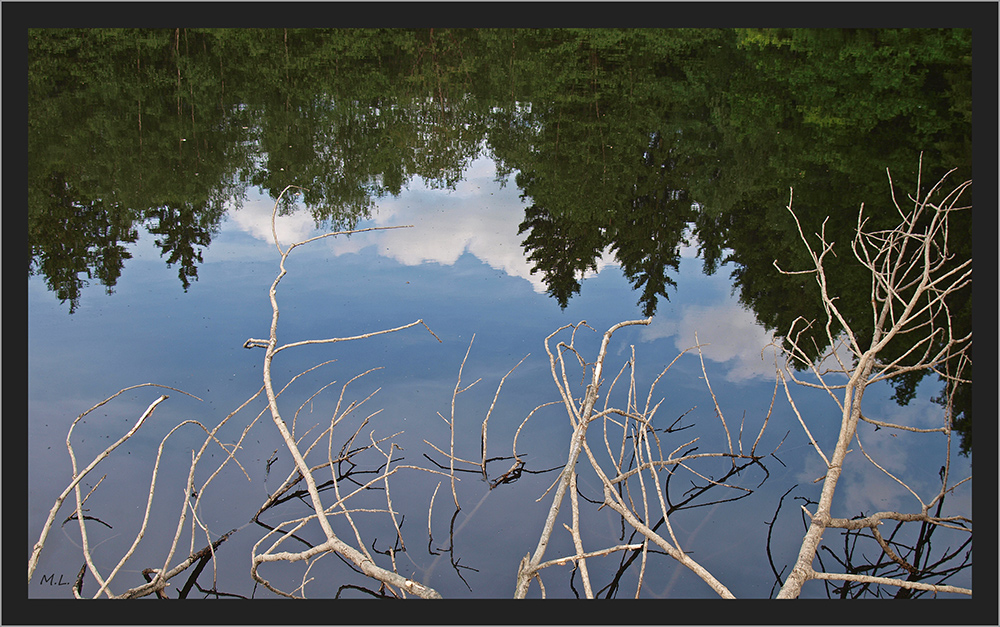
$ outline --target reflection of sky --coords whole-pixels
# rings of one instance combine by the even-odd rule
[[[516,185],[498,186],[488,161],[478,161],[455,190],[429,190],[416,181],[400,197],[382,199],[373,221],[358,226],[413,224],[414,228],[327,239],[294,251],[279,289],[279,342],[359,334],[423,319],[442,340],[440,344],[420,326],[392,336],[287,351],[274,360],[276,385],[323,360],[338,359],[290,387],[286,418],[315,390],[335,379],[339,383],[300,409],[298,424],[315,424],[331,411],[341,384],[373,366],[385,366],[350,385],[358,400],[380,387],[362,415],[384,408],[369,425],[384,437],[401,430],[407,463],[426,465],[424,439],[446,447],[449,431],[436,412],[448,415],[459,365],[475,333],[462,385],[483,379],[458,398],[456,450],[464,459],[478,458],[480,425],[501,378],[527,354],[531,354],[507,380],[490,420],[490,455],[509,455],[514,430],[536,405],[556,398],[542,339],[561,325],[585,320],[600,333],[621,320],[641,318],[637,297],[609,259],[562,312],[524,260],[517,229],[523,214]],[[125,521],[144,507],[144,494],[156,445],[169,427],[187,418],[215,424],[260,386],[262,351],[242,349],[245,339],[266,337],[271,316],[266,292],[277,271],[277,253],[269,240],[272,200],[251,198],[228,218],[187,294],[145,236],[136,247],[112,296],[96,285],[84,291],[78,313],[70,316],[37,278],[29,279],[29,425],[29,544],[70,472],[63,440],[73,417],[123,387],[148,381],[173,386],[205,399],[201,403],[172,392],[147,429],[116,453],[118,475],[95,493],[90,508],[118,524],[98,554],[110,559],[115,542],[129,537]],[[635,345],[641,400],[654,377],[699,335],[712,387],[735,440],[742,420],[746,445],[754,440],[774,394],[772,354],[761,351],[771,340],[732,296],[726,269],[706,278],[689,248],[673,290],[650,326],[625,328],[616,335],[605,370],[610,381]],[[673,522],[679,539],[739,596],[767,596],[771,584],[763,542],[779,496],[796,482],[800,493],[816,497],[821,469],[780,390],[761,447],[769,452],[786,436],[765,488],[747,500],[680,513]],[[462,570],[476,595],[510,597],[519,559],[534,548],[550,499],[536,503],[555,475],[525,475],[519,482],[490,493],[470,474],[460,485],[463,510],[456,519],[456,556],[479,572]],[[235,468],[204,505],[204,520],[216,534],[243,524],[291,465],[282,451],[266,484],[260,478],[266,460],[279,445],[267,415],[249,433],[240,458],[255,480],[250,482]],[[655,424],[665,427],[686,411],[691,430],[668,436],[673,447],[698,435],[703,450],[718,450],[725,438],[705,386],[696,353],[689,353],[659,382],[652,402],[664,399]],[[407,560],[400,569],[426,577],[447,596],[469,595],[446,558],[426,553],[426,507],[439,477],[411,471],[412,486],[393,495],[395,507],[406,513]],[[915,499],[890,477],[871,474],[857,453],[851,457],[838,493],[839,515],[849,516],[901,503],[914,510]],[[863,446],[892,473],[917,476],[918,495],[931,495],[941,461],[936,457],[915,471],[912,460],[926,458],[930,436],[908,437],[862,429]],[[163,391],[149,388],[122,396],[90,415],[76,432],[79,458],[86,463]],[[536,414],[519,437],[519,448],[535,471],[564,462],[569,431],[564,410],[553,406]],[[195,426],[178,434],[167,449],[184,468],[161,471],[162,519],[176,521],[179,483],[200,437]],[[828,398],[795,390],[796,398],[822,446],[832,446],[839,412]],[[706,587],[671,565],[644,589],[652,596],[711,596]],[[866,396],[871,414],[929,427],[931,409],[898,408],[881,389]],[[791,562],[800,536],[799,501],[784,502],[777,562]],[[279,218],[277,232],[283,244],[318,233],[310,216],[301,213]],[[433,525],[436,548],[446,546],[451,497],[446,481],[436,495]],[[226,555],[244,575],[255,529],[236,534]],[[52,557],[74,535],[56,530],[38,572],[71,572]],[[264,406],[259,400],[219,434],[222,442],[233,442]],[[603,511],[591,520],[612,539],[593,539],[594,548],[616,542],[618,522]],[[544,575],[550,596],[569,595],[568,569]],[[572,551],[565,533],[556,532],[548,557]],[[950,496],[952,508],[970,514],[969,490]],[[596,479],[583,472],[580,489],[591,498],[599,496]],[[31,586],[33,596],[68,596],[67,588]],[[577,341],[593,356],[600,334],[582,332]],[[754,488],[762,477],[754,470],[736,482]],[[248,575],[227,583],[244,594]],[[222,461],[218,447],[210,449],[210,465]],[[968,461],[959,460],[952,476],[968,471]],[[937,391],[924,386],[921,400]],[[509,461],[490,468],[501,474]]]
[[[381,199],[375,217],[358,227],[412,225],[412,230],[379,231],[356,234],[349,238],[329,239],[326,244],[336,257],[374,247],[374,253],[410,267],[430,262],[452,267],[463,254],[468,253],[491,268],[529,281],[536,292],[544,293],[545,287],[540,274],[532,275],[522,250],[518,227],[523,219],[523,204],[514,185],[497,186],[492,160],[478,158],[453,190],[435,190],[416,181],[402,197]],[[261,201],[249,204],[233,217],[241,229],[257,238],[271,241],[270,218],[274,204]],[[276,229],[279,239],[284,242],[302,239],[315,233],[314,222],[305,212],[281,218]],[[602,258],[598,263],[598,271],[609,263]]]

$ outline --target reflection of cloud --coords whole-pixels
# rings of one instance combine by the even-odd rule
[[[834,502],[834,516],[845,517],[882,511],[918,512],[922,502],[929,504],[941,488],[939,471],[948,453],[946,439],[942,433],[918,433],[884,427],[877,429],[871,424],[861,422],[850,445],[837,486],[837,495]],[[890,397],[888,386],[882,382],[869,389],[864,398],[864,413],[867,417],[890,423],[921,428],[942,427],[943,409],[923,396],[906,407],[898,406]],[[841,413],[829,398],[822,399],[823,393],[819,393],[819,404],[812,404],[803,415],[813,434],[818,436],[824,453],[832,457],[836,440],[836,427],[840,427]],[[803,486],[823,475],[826,469],[818,455],[811,453],[797,479]],[[954,514],[970,510],[971,492],[967,486],[949,494],[946,506]],[[970,462],[952,453],[950,484],[954,484],[970,474]],[[823,420],[829,421],[824,427],[817,418],[817,410],[829,412]],[[799,403],[800,411],[808,405]]]
[[[689,244],[685,245],[681,245],[679,249],[680,256],[685,259],[696,259],[698,255],[698,251],[699,241],[696,235],[693,231],[693,224],[689,223],[685,232],[685,238]]]
[[[409,266],[430,263],[453,265],[466,252],[493,268],[527,280],[539,294],[545,292],[542,274],[531,274],[531,264],[526,260],[518,230],[523,217],[523,204],[516,186],[508,185],[502,188],[496,181],[495,168],[491,159],[481,157],[472,164],[453,191],[435,190],[425,186],[421,189],[406,190],[398,197],[379,200],[373,223],[359,224],[358,228],[412,225],[413,228],[366,232],[325,240],[335,256],[354,253],[375,245],[378,254]],[[271,220],[273,201],[263,198],[246,201],[240,209],[229,214],[229,218],[241,230],[260,240],[272,243]],[[276,233],[283,246],[319,234],[308,211],[276,218]],[[607,251],[597,261],[598,272],[613,263],[611,254]]]
[[[701,306],[682,306],[679,318],[673,319],[656,316],[650,325],[640,332],[643,340],[650,341],[665,337],[674,337],[675,348],[682,350],[695,345],[695,333],[703,346],[702,353],[707,360],[731,364],[725,378],[732,382],[740,382],[756,378],[773,378],[775,373],[772,349],[761,352],[772,340],[771,334],[758,325],[753,315],[737,304],[732,302],[711,307]]]
[[[894,402],[886,402],[879,419],[890,423],[924,429],[940,428],[944,426],[945,412],[943,407],[934,402],[922,402],[918,400],[913,402],[908,406],[901,406]]]
[[[496,183],[493,163],[488,158],[475,161],[453,191],[411,190],[399,197],[380,201],[374,222],[376,226],[414,225],[412,229],[386,230],[355,235],[348,239],[331,240],[329,244],[335,255],[356,252],[368,246],[377,246],[378,253],[406,265],[417,265],[430,262],[452,266],[466,251],[493,268],[529,281],[537,293],[545,292],[541,274],[531,275],[531,265],[525,258],[518,229],[523,217],[523,205],[514,186],[502,188]],[[608,264],[606,256],[598,261],[598,271]]]
[[[864,456],[854,439],[838,482],[833,516],[849,517],[863,513],[867,515],[881,510],[919,511],[920,503],[901,483],[876,467]],[[939,487],[927,477],[935,477],[938,458],[932,441],[923,434],[906,434],[893,438],[887,429],[876,432],[866,429],[866,433],[859,434],[865,452],[887,471],[903,481],[927,502],[933,497]],[[812,455],[808,460],[806,469],[798,475],[798,481],[805,486],[826,473],[825,465],[818,456]],[[824,452],[828,457],[833,454],[834,440],[824,444]],[[927,463],[928,456],[932,461],[930,474],[919,466]]]
[[[269,243],[273,243],[271,224],[274,202],[264,198],[245,201],[242,207],[228,213],[228,219],[235,223],[239,228],[254,237]],[[292,243],[306,239],[316,233],[315,222],[312,216],[306,211],[298,211],[290,215],[278,216],[275,221],[275,231],[283,248]]]

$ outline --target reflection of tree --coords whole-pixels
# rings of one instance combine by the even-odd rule
[[[32,256],[28,264],[75,310],[84,273],[113,287],[122,269],[122,240],[107,241],[89,255],[80,255],[79,245],[67,247],[58,208],[50,206],[52,179],[63,178],[70,189],[109,206],[107,223],[97,224],[91,214],[84,228],[107,235],[136,232],[139,222],[149,217],[171,263],[180,263],[180,281],[186,289],[201,260],[194,247],[207,245],[217,216],[190,208],[241,199],[250,184],[276,197],[289,182],[307,188],[301,199],[318,222],[345,228],[370,215],[374,197],[398,193],[414,175],[438,184],[453,187],[470,161],[479,154],[485,130],[485,101],[466,98],[474,54],[468,47],[475,31],[228,29],[68,29],[31,31],[29,42],[29,213]],[[58,255],[60,246],[73,253]]]
[[[167,266],[179,263],[178,275],[186,291],[190,286],[189,278],[197,279],[197,263],[202,263],[202,252],[195,247],[206,247],[210,244],[212,236],[218,233],[219,223],[223,212],[222,208],[199,207],[183,204],[176,207],[169,206],[153,210],[147,213],[148,218],[156,219],[156,225],[147,227],[151,234],[163,236],[154,242],[162,250],[161,255],[167,255]]]
[[[562,217],[555,217],[543,207],[533,204],[525,209],[525,219],[519,227],[519,235],[528,232],[522,244],[528,252],[527,260],[533,264],[531,274],[541,271],[549,294],[557,300],[564,309],[572,295],[580,292],[580,280],[585,271],[597,269],[596,260],[604,246],[601,230],[593,225]]]
[[[822,493],[810,502],[798,555],[777,597],[796,598],[810,581],[839,582],[834,592],[843,597],[881,596],[894,587],[898,599],[927,593],[972,595],[972,589],[944,583],[968,567],[973,520],[943,510],[945,496],[969,488],[971,477],[955,477],[951,462],[951,397],[938,428],[923,428],[863,411],[865,387],[915,368],[939,368],[958,380],[971,348],[971,335],[955,336],[945,295],[971,282],[971,259],[950,268],[946,234],[950,217],[968,209],[959,203],[967,181],[936,205],[923,195],[894,230],[867,230],[861,214],[853,246],[856,261],[870,271],[873,319],[870,339],[862,341],[849,324],[844,341],[826,324],[829,344],[842,341],[854,359],[843,361],[839,351],[831,351],[832,368],[822,368],[796,344],[811,323],[798,318],[788,332],[793,346],[776,365],[774,395],[768,410],[736,426],[726,419],[706,370],[699,340],[663,368],[640,369],[634,346],[615,374],[611,339],[625,327],[651,324],[650,318],[613,324],[600,338],[600,349],[589,351],[586,322],[564,325],[544,339],[557,400],[537,403],[513,434],[512,457],[489,457],[487,442],[488,423],[504,383],[521,362],[503,375],[481,426],[477,458],[456,449],[456,397],[478,383],[464,384],[461,375],[473,344],[462,361],[451,401],[448,450],[423,440],[449,461],[438,470],[406,464],[395,435],[376,435],[379,411],[361,409],[375,394],[346,403],[349,386],[377,368],[360,373],[341,385],[333,411],[303,411],[337,382],[326,383],[298,402],[289,400],[306,378],[336,360],[319,362],[280,383],[273,379],[272,359],[283,350],[368,339],[417,327],[422,321],[354,336],[278,342],[278,289],[291,250],[343,232],[326,233],[281,248],[279,270],[270,287],[272,315],[268,339],[247,339],[245,349],[263,348],[263,383],[247,400],[212,426],[189,416],[148,420],[167,395],[154,400],[128,431],[81,468],[77,456],[85,417],[127,391],[159,385],[149,383],[125,388],[82,413],[72,423],[66,441],[72,467],[71,480],[55,500],[28,561],[27,578],[31,583],[44,551],[51,560],[50,532],[64,503],[73,494],[73,514],[84,564],[71,591],[78,599],[96,581],[95,598],[165,597],[172,579],[182,598],[196,585],[207,595],[220,596],[218,551],[231,535],[251,526],[218,521],[206,509],[231,481],[250,479],[247,446],[256,423],[268,413],[293,462],[279,488],[268,496],[250,520],[267,531],[252,545],[251,579],[280,596],[299,598],[355,590],[376,596],[438,598],[429,573],[408,553],[403,533],[407,501],[393,503],[403,471],[419,470],[403,487],[413,491],[423,477],[438,482],[427,506],[428,554],[433,556],[433,502],[442,482],[449,479],[455,504],[447,551],[456,574],[465,581],[455,549],[459,463],[482,477],[481,494],[516,481],[526,464],[516,442],[532,416],[549,405],[565,411],[571,428],[565,465],[539,500],[550,501],[536,547],[511,574],[516,599],[534,591],[546,598],[543,576],[572,565],[570,588],[579,579],[588,598],[621,590],[627,570],[638,598],[663,572],[662,561],[726,598],[736,598],[719,566],[730,566],[734,555],[712,550],[698,553],[679,512],[743,499],[770,476],[765,465],[783,443],[767,431],[781,388],[812,446],[798,448],[823,460]],[[850,452],[904,487],[904,508],[848,518],[835,517],[834,496]],[[702,377],[715,412],[708,424],[655,426],[665,399],[655,389],[687,350],[699,352]],[[110,471],[90,488],[83,480],[129,439],[152,422],[165,431],[156,452],[148,490],[135,490],[135,473]],[[934,438],[938,481],[920,486],[923,463],[891,475],[885,454],[871,446],[880,430],[917,438]],[[135,538],[97,551],[106,522],[90,512],[110,482],[125,481],[129,487],[118,498],[138,500]],[[829,319],[841,318],[837,295],[829,292],[825,264],[836,246],[823,230],[813,238],[798,230],[812,261],[812,269],[785,271],[813,276]],[[787,380],[827,392],[842,412],[835,444],[817,428],[815,412],[800,413]],[[913,364],[881,353],[893,336],[915,334],[921,355]],[[200,449],[167,446],[169,439],[185,427],[205,433]],[[180,464],[180,499],[157,478],[161,467]],[[823,531],[843,531],[846,559],[822,546]],[[264,395],[267,404],[253,419],[229,421]],[[486,464],[504,459],[515,462],[505,474],[491,477]],[[701,435],[674,437],[690,427],[718,431],[713,443]],[[205,591],[196,581],[212,560],[213,587]],[[611,563],[612,582],[595,592],[593,581]],[[951,531],[964,542],[940,552],[940,537]],[[814,378],[801,380],[789,363],[803,361]],[[731,534],[740,523],[727,515],[716,533]],[[524,509],[507,508],[512,527],[525,522]],[[218,467],[204,454],[218,445],[224,454]],[[856,548],[870,539],[879,547],[865,557]],[[832,555],[843,569],[823,567],[820,557]],[[600,494],[585,496],[582,483],[600,485]],[[152,556],[162,568],[134,569]],[[276,451],[262,469],[266,478],[277,459]],[[606,526],[605,505],[618,525]],[[352,582],[379,582],[378,591]],[[238,503],[224,514],[242,516]],[[564,530],[573,544],[557,541]],[[379,542],[380,528],[393,539]],[[916,526],[916,539],[902,530]],[[154,497],[168,506],[152,508]]]
[[[581,290],[580,275],[610,246],[648,316],[667,295],[689,221],[708,272],[729,261],[741,300],[769,330],[786,328],[794,315],[820,317],[823,308],[799,278],[779,275],[772,264],[799,265],[806,262],[783,204],[788,187],[797,186],[797,213],[808,231],[829,215],[828,233],[849,236],[859,203],[883,196],[885,167],[897,174],[898,188],[913,189],[913,156],[923,150],[925,167],[970,173],[971,35],[968,30],[702,30],[228,29],[104,30],[32,30],[29,51],[29,214],[32,257],[29,263],[75,309],[84,272],[113,287],[138,220],[181,202],[197,208],[213,198],[239,196],[251,184],[277,198],[288,183],[307,188],[301,199],[318,223],[345,229],[368,216],[377,197],[398,193],[416,175],[437,187],[454,187],[470,161],[487,149],[503,176],[515,172],[528,208],[521,226],[528,258],[561,306]],[[105,203],[83,222],[98,232],[88,255],[61,230],[72,220],[52,202],[56,178],[91,203]],[[864,277],[849,265],[830,260],[831,275],[847,319],[865,315]],[[185,236],[177,223],[166,241],[185,285],[198,263],[193,242],[204,241],[211,228],[204,221]],[[955,216],[952,248],[959,259],[971,255],[971,216]],[[951,295],[957,325],[971,327],[971,289]],[[893,380],[900,403],[913,397],[923,372]],[[958,426],[971,429],[970,391],[957,394]],[[873,225],[889,226],[896,213],[886,203],[872,212]]]
[[[198,37],[181,30],[130,31],[94,29],[86,30],[32,31],[29,41],[29,237],[33,267],[74,311],[77,307],[83,274],[96,278],[110,290],[116,285],[129,254],[122,245],[137,242],[140,224],[151,218],[168,238],[164,240],[172,262],[181,262],[180,278],[186,289],[199,258],[192,245],[206,246],[221,216],[191,209],[169,216],[163,198],[181,198],[188,207],[203,205],[216,195],[233,191],[231,163],[241,162],[234,131],[221,122],[219,62],[209,54],[196,63],[186,53]]]
[[[653,316],[659,297],[669,298],[665,288],[677,285],[668,273],[668,268],[676,272],[680,262],[680,246],[687,243],[684,237],[686,226],[696,216],[683,178],[689,171],[677,161],[688,156],[664,147],[665,141],[660,133],[655,133],[644,159],[644,168],[638,170],[635,194],[630,208],[612,217],[608,238],[624,273],[637,289],[643,289],[639,300],[645,316]]]
[[[127,210],[102,200],[82,197],[80,191],[72,188],[61,173],[52,172],[48,180],[48,198],[40,199],[47,210],[30,212],[28,227],[30,247],[29,274],[42,274],[48,286],[62,302],[69,301],[71,313],[79,306],[80,293],[86,282],[80,277],[97,278],[110,292],[120,276],[124,261],[132,257],[122,244],[136,242],[137,235]]]
[[[951,217],[970,210],[962,197],[972,181],[964,181],[944,194],[947,175],[926,192],[918,185],[911,209],[904,209],[894,197],[893,204],[902,220],[892,229],[871,228],[863,209],[858,212],[856,233],[850,244],[852,255],[841,254],[869,273],[868,316],[855,325],[843,315],[838,294],[832,291],[826,260],[836,256],[836,243],[823,228],[810,237],[788,205],[811,260],[811,269],[781,272],[813,277],[821,295],[824,311],[823,323],[797,316],[786,333],[787,365],[797,362],[810,372],[810,380],[800,380],[791,367],[786,367],[787,376],[800,385],[824,389],[836,402],[843,415],[835,447],[824,447],[810,432],[806,420],[794,404],[782,371],[778,371],[794,410],[826,468],[821,491],[796,560],[777,597],[797,598],[804,583],[812,579],[874,583],[936,591],[940,588],[923,584],[901,585],[898,580],[872,582],[854,573],[832,573],[812,568],[826,528],[849,530],[870,529],[877,540],[883,520],[918,522],[971,533],[971,520],[961,515],[939,517],[930,513],[954,488],[972,477],[950,482],[951,452],[954,411],[952,394],[945,400],[941,427],[926,428],[863,414],[862,401],[867,387],[901,374],[918,370],[934,371],[944,377],[952,391],[955,383],[965,381],[964,366],[971,362],[972,333],[963,333],[952,324],[956,312],[947,305],[950,293],[972,286],[971,258],[956,263],[948,245]],[[852,520],[832,517],[833,496],[844,467],[844,459],[856,447],[860,455],[888,477],[902,486],[921,505],[910,512],[884,511]],[[874,437],[863,437],[857,427],[865,422],[881,429],[921,435],[942,433],[944,441],[938,459],[942,462],[939,488],[921,496],[914,478],[900,477],[886,469],[870,452]],[[821,326],[829,349],[819,366],[806,343],[815,345],[804,332],[814,326]],[[907,337],[907,350],[901,354],[883,352],[898,337]],[[902,562],[882,541],[879,545],[894,562]],[[848,352],[845,360],[837,349]]]
[[[704,156],[710,141],[703,131],[706,114],[700,89],[676,78],[685,75],[681,65],[704,32],[669,33],[654,37],[632,31],[557,31],[530,37],[525,45],[531,52],[518,59],[512,71],[530,81],[530,106],[516,101],[493,113],[498,130],[490,135],[491,148],[498,162],[498,171],[518,170],[517,185],[532,202],[520,230],[529,234],[523,242],[534,272],[542,272],[550,293],[563,307],[571,295],[580,291],[580,273],[597,267],[597,259],[610,247],[628,279],[641,291],[639,301],[646,315],[654,313],[659,297],[667,298],[667,287],[674,284],[669,272],[676,271],[687,224],[694,216],[689,188],[693,177],[704,167]],[[662,59],[665,51],[670,50],[669,62]]]
[[[822,320],[823,308],[798,276],[780,276],[772,264],[801,265],[809,262],[796,243],[795,227],[782,208],[790,185],[796,188],[797,213],[808,233],[819,231],[822,221],[834,242],[853,238],[858,207],[865,201],[871,227],[892,228],[899,215],[890,203],[871,200],[884,197],[886,168],[892,170],[897,197],[914,188],[919,177],[914,157],[922,151],[924,172],[958,168],[958,177],[971,177],[971,153],[965,139],[971,137],[971,30],[859,30],[765,29],[737,32],[741,71],[732,72],[722,80],[713,115],[722,135],[720,173],[725,185],[705,190],[703,180],[694,191],[695,200],[707,203],[697,221],[702,254],[710,270],[723,258],[734,265],[733,277],[741,300],[767,329],[785,330],[796,316]],[[838,304],[847,322],[862,329],[869,315],[868,278],[850,259],[832,258],[828,261],[830,286],[842,296]],[[971,257],[971,213],[955,215],[948,241],[956,265]],[[957,428],[963,435],[962,450],[968,452],[971,446],[971,384],[962,384],[954,400]],[[962,288],[948,296],[957,332],[971,332],[971,288]],[[902,405],[914,397],[918,383],[931,372],[923,369],[890,380]],[[807,330],[799,346],[816,357],[828,348],[822,328]],[[894,359],[906,353],[912,346],[906,337],[885,349]]]

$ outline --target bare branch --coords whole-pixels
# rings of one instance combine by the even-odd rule
[[[872,328],[870,345],[862,347],[857,339],[860,329],[853,329],[836,307],[836,296],[828,292],[825,278],[824,257],[833,251],[833,243],[827,241],[824,230],[817,235],[819,242],[815,250],[805,236],[789,201],[789,208],[811,257],[818,282],[826,317],[826,333],[831,346],[835,346],[834,325],[842,329],[856,361],[851,366],[842,363],[840,372],[848,378],[837,404],[843,413],[836,446],[829,457],[821,452],[785,383],[786,395],[807,435],[827,467],[815,513],[807,512],[810,522],[792,570],[778,594],[778,598],[797,598],[804,583],[811,579],[837,579],[926,590],[972,593],[963,589],[907,582],[866,575],[816,573],[812,567],[824,530],[831,527],[850,529],[871,527],[878,544],[892,563],[910,566],[883,541],[875,528],[883,518],[957,528],[951,521],[971,522],[959,517],[934,518],[928,514],[929,506],[901,479],[895,476],[864,450],[856,430],[859,421],[915,433],[946,433],[946,460],[942,470],[942,487],[933,500],[940,506],[946,489],[951,427],[949,408],[943,428],[923,429],[869,419],[862,414],[861,401],[867,385],[908,372],[933,371],[957,358],[963,364],[971,345],[971,334],[957,339],[952,332],[952,314],[945,299],[971,282],[971,259],[949,269],[946,264],[952,259],[947,250],[948,221],[951,213],[961,209],[956,203],[971,182],[960,183],[936,205],[930,199],[946,180],[948,173],[923,195],[919,178],[912,211],[904,211],[898,204],[889,174],[890,189],[902,222],[894,229],[868,232],[863,204],[858,214],[856,234],[851,245],[856,260],[871,273]],[[851,441],[856,440],[863,455],[872,465],[908,490],[921,504],[918,514],[885,513],[850,521],[831,517],[832,500]],[[800,345],[802,330],[796,331],[797,319],[787,334],[790,358],[809,365],[820,387],[831,394],[835,386],[828,384]],[[886,346],[895,338],[907,336],[915,339],[891,361],[883,358]]]

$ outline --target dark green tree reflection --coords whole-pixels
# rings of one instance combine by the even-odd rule
[[[252,186],[276,198],[289,183],[307,188],[300,200],[318,223],[346,229],[369,216],[377,198],[397,194],[416,176],[442,188],[456,185],[474,158],[490,155],[502,177],[514,172],[527,208],[520,229],[526,256],[561,307],[583,288],[582,276],[609,249],[634,287],[642,315],[652,315],[672,290],[683,244],[695,241],[708,274],[728,263],[741,301],[766,328],[783,333],[795,317],[820,318],[821,304],[802,276],[781,275],[774,266],[803,270],[809,262],[786,204],[794,187],[794,208],[808,234],[827,220],[826,231],[846,252],[826,268],[852,327],[870,314],[868,276],[849,260],[848,247],[862,202],[877,229],[895,226],[887,168],[900,198],[915,189],[919,154],[927,186],[953,167],[955,184],[971,177],[971,31],[955,29],[517,29],[257,29],[71,30],[31,30],[29,48],[29,266],[73,312],[88,279],[113,290],[141,228],[150,233],[187,290],[228,206],[239,202]],[[954,222],[950,243],[958,258],[971,257],[971,211]],[[959,315],[960,334],[971,330],[971,287],[948,303]],[[959,425],[971,435],[971,385],[959,390]],[[913,399],[919,377],[902,377],[893,383],[899,403]],[[902,341],[888,356],[904,355],[909,347]]]

